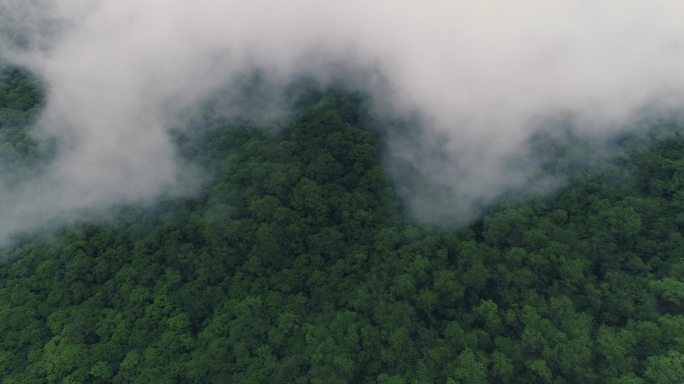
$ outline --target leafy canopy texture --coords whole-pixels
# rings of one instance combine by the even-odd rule
[[[0,382],[5,383],[452,383],[683,383],[684,377],[684,144],[681,127],[670,121],[652,121],[650,131],[626,136],[614,161],[579,167],[572,159],[582,152],[582,144],[544,143],[554,160],[547,168],[568,174],[566,186],[544,198],[501,202],[470,227],[456,230],[418,226],[408,220],[383,167],[381,136],[366,113],[364,97],[339,91],[307,89],[291,119],[276,133],[243,123],[206,119],[195,131],[177,134],[180,152],[212,175],[203,193],[192,198],[167,200],[152,208],[121,208],[113,220],[101,225],[71,224],[50,237],[36,236],[1,252],[5,262],[0,268]],[[20,72],[0,84],[0,157],[5,161],[45,156],[45,150],[20,128],[30,120],[40,97]]]

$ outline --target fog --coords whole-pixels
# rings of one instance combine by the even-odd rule
[[[527,141],[546,119],[561,114],[573,116],[578,129],[600,135],[614,134],[646,105],[679,108],[684,87],[684,5],[679,1],[580,0],[462,1],[339,1],[97,0],[0,0],[0,58],[33,71],[46,85],[46,104],[33,134],[57,139],[58,152],[43,174],[0,193],[0,240],[53,223],[98,216],[114,205],[152,203],[163,197],[192,194],[200,184],[193,169],[178,157],[168,131],[177,124],[178,112],[197,104],[242,73],[258,68],[275,84],[285,84],[294,77],[308,76],[324,82],[338,78],[340,63],[359,74],[349,81],[374,97],[377,115],[395,119],[410,116],[420,127],[410,140],[389,130],[386,157],[395,184],[414,217],[421,221],[463,224],[477,217],[480,209],[506,193],[540,193],[554,184],[538,178],[537,164],[529,157]],[[415,171],[408,176],[397,170],[408,165]]]

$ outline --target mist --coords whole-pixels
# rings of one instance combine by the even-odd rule
[[[528,139],[555,115],[572,115],[578,129],[601,137],[617,133],[646,106],[667,109],[681,108],[684,85],[684,6],[678,1],[557,0],[487,1],[320,1],[116,0],[0,0],[0,59],[28,69],[45,84],[46,104],[32,134],[56,139],[57,153],[42,173],[20,184],[0,190],[0,243],[17,233],[43,228],[46,224],[98,217],[112,207],[131,204],[146,205],[165,197],[192,195],[201,185],[201,176],[177,155],[169,131],[178,125],[179,112],[199,104],[246,72],[259,69],[276,88],[298,77],[315,78],[323,84],[340,79],[339,67],[353,70],[348,83],[373,96],[375,113],[388,119],[410,117],[418,129],[408,137],[387,126],[386,162],[402,198],[417,221],[464,224],[476,218],[481,209],[507,193],[543,193],[557,184],[538,177],[538,166],[529,152]],[[399,171],[408,165],[414,171],[409,174]]]

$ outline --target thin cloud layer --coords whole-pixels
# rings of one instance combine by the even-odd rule
[[[391,170],[408,163],[416,173],[410,181],[395,176],[399,189],[418,220],[445,220],[462,224],[476,217],[479,208],[504,193],[529,189],[536,170],[533,163],[513,161],[524,157],[527,140],[539,127],[539,122],[560,113],[575,116],[585,129],[607,135],[629,120],[642,106],[655,103],[668,107],[679,107],[684,86],[684,6],[678,1],[579,1],[575,0],[471,1],[318,1],[104,0],[0,0],[1,57],[30,69],[46,83],[47,104],[36,128],[37,134],[58,138],[58,154],[42,175],[10,190],[0,191],[0,238],[42,226],[43,222],[70,220],[77,213],[98,211],[114,205],[151,203],[162,195],[188,193],[188,170],[177,156],[168,133],[178,110],[194,105],[229,83],[236,75],[257,68],[281,85],[296,76],[309,76],[324,81],[336,78],[334,62],[358,70],[360,74],[376,71],[383,81],[355,83],[374,96],[378,114],[388,116],[417,116],[421,131],[409,140],[390,131],[387,157]]]

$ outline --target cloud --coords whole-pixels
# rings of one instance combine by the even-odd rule
[[[334,62],[363,73],[380,72],[382,81],[354,83],[374,96],[379,114],[387,116],[414,116],[421,129],[410,139],[390,131],[387,158],[392,170],[408,164],[414,171],[411,181],[393,174],[414,216],[427,222],[436,219],[464,223],[478,215],[478,209],[506,192],[525,190],[536,173],[534,162],[511,161],[524,158],[528,139],[549,116],[573,114],[585,129],[607,134],[627,122],[644,104],[657,103],[679,107],[684,86],[684,6],[678,1],[588,0],[454,1],[321,1],[117,0],[0,0],[1,57],[29,68],[45,82],[47,102],[35,132],[58,138],[59,152],[43,174],[10,191],[1,192],[0,229],[4,236],[81,212],[122,204],[151,202],[170,190],[185,194],[187,172],[168,135],[177,111],[195,104],[228,84],[236,75],[257,67],[280,85],[297,76],[310,76],[324,81],[336,78]]]

